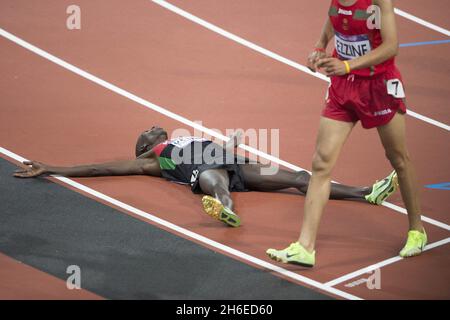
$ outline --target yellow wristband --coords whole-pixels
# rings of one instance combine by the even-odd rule
[[[348,61],[343,61],[345,65],[346,73],[347,74],[351,72],[351,69],[349,64]]]

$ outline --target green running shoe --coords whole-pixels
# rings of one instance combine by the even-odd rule
[[[239,227],[241,223],[239,216],[234,213],[233,211],[226,207],[217,199],[213,197],[209,196],[203,196],[202,201],[203,207],[206,213],[213,218],[223,222],[228,225],[234,227]]]
[[[427,243],[427,236],[425,231],[423,228],[423,232],[422,232],[415,230],[411,230],[408,232],[408,236],[407,241],[403,249],[399,253],[401,257],[405,258],[420,255]]]
[[[279,262],[286,263],[294,264],[310,268],[314,266],[315,262],[315,250],[311,253],[306,250],[299,242],[294,242],[287,248],[282,250],[268,249],[266,252],[270,258]]]
[[[372,204],[379,205],[391,195],[398,189],[398,179],[397,175],[394,170],[389,176],[384,179],[373,184],[372,191],[370,194],[365,196],[365,198],[368,202]]]

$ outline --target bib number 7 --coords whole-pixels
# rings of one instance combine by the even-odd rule
[[[402,83],[399,79],[391,79],[387,81],[387,92],[388,94],[393,96],[396,98],[405,98],[405,94],[404,89]]]

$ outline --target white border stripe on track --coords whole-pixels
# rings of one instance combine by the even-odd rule
[[[325,283],[325,285],[332,287],[361,275],[368,273],[372,271],[394,263],[404,259],[399,256],[395,256],[397,257],[390,258],[380,262],[345,275]],[[425,251],[450,243],[450,236],[448,238],[435,242],[426,246],[423,251]]]
[[[280,62],[290,66],[296,69],[318,78],[330,83],[330,79],[324,75],[318,72],[315,73],[311,71],[305,66],[291,60],[242,38],[221,28],[198,17],[163,0],[151,0],[152,2],[165,8],[185,18],[210,30],[242,45]],[[446,124],[430,118],[409,110],[407,114],[412,117],[416,118],[420,120],[448,131],[450,131],[450,126]]]
[[[338,289],[332,288],[312,279],[306,277],[287,270],[270,263],[262,260],[203,236],[181,227],[136,208],[106,195],[84,185],[65,177],[55,176],[51,176],[56,179],[94,197],[102,200],[148,220],[163,226],[171,230],[224,252],[226,252],[234,256],[266,269],[273,271],[291,279],[340,297],[352,300],[362,300],[361,298],[347,293]],[[4,148],[0,147],[0,153],[17,161],[22,162],[28,160],[14,153]]]
[[[0,28],[0,35],[30,51],[78,75],[122,96],[127,98],[139,104],[184,124],[222,140],[226,142],[229,138],[199,124],[187,119],[164,108],[150,102],[114,85],[91,74],[35,46]],[[239,147],[263,158],[291,169],[295,171],[300,171],[304,169],[256,149],[240,143]],[[439,227],[450,231],[450,226],[444,223],[422,215],[422,220]],[[382,205],[406,215],[406,209],[385,201]]]
[[[231,40],[251,49],[271,58],[288,65],[296,69],[304,72],[328,82],[331,80],[326,76],[322,74],[313,72],[305,66],[284,57],[260,46],[254,43],[244,39],[215,25],[173,5],[166,1],[162,0],[150,0],[153,2],[189,20],[206,28]]]
[[[417,113],[409,109],[407,109],[407,114],[419,120],[421,120],[430,124],[441,128],[447,131],[450,131],[450,126],[441,122],[435,120]]]
[[[398,15],[403,17],[414,22],[433,30],[443,34],[447,36],[450,36],[450,31],[431,23],[415,16],[399,9],[398,8],[394,8],[394,12]]]
[[[421,220],[428,223],[449,231],[450,231],[450,226],[446,224],[431,218],[422,215]],[[399,206],[389,202],[385,201],[381,204],[384,206],[391,209],[403,214],[407,215],[407,212],[405,208]]]

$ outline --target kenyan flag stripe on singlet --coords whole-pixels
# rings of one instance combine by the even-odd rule
[[[160,167],[163,170],[174,170],[176,167],[176,165],[172,159],[164,157],[160,157],[158,158]]]

